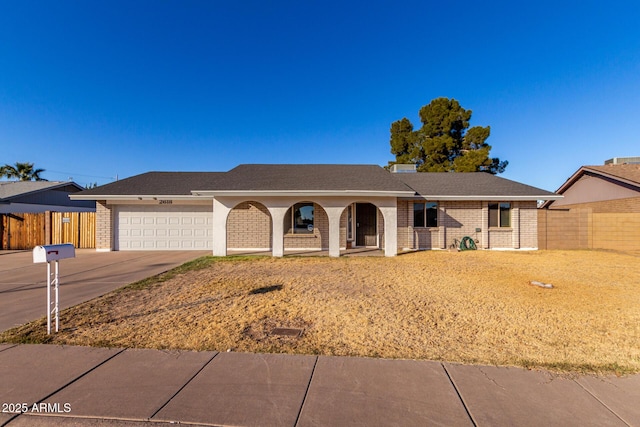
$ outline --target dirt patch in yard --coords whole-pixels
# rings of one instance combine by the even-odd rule
[[[389,258],[259,258],[222,261],[211,257],[198,261],[199,269],[145,282],[64,311],[61,316],[61,333],[47,339],[45,319],[3,333],[0,340],[19,342],[48,342],[62,344],[181,349],[339,355],[442,360],[455,362],[540,367],[571,371],[640,372],[640,259],[637,254],[599,251],[465,252],[430,251]],[[299,337],[272,333],[275,328],[301,329]],[[531,280],[553,284],[552,290],[530,285]]]

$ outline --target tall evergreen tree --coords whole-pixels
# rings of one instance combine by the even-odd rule
[[[472,111],[463,109],[455,99],[437,98],[421,108],[419,112],[422,127],[415,131],[413,125],[406,117],[391,124],[390,135],[391,152],[397,159],[389,164],[410,163],[416,164],[418,172],[472,172],[481,171],[493,174],[502,173],[509,162],[489,157],[491,146],[485,143],[490,134],[490,127],[469,127]]]

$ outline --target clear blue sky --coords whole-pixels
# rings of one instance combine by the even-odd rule
[[[148,171],[226,171],[241,163],[360,163],[386,165],[391,159],[388,131],[391,123],[406,116],[419,128],[418,109],[437,97],[454,98],[473,113],[471,125],[491,126],[492,155],[510,161],[504,177],[554,191],[582,164],[599,164],[612,157],[640,155],[640,2],[636,0],[515,2],[511,1],[300,1],[19,1],[0,2],[0,164],[33,161],[47,179],[101,184]]]

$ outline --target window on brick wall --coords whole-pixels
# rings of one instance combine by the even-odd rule
[[[507,202],[502,202],[498,203],[489,203],[488,207],[489,211],[489,227],[511,227],[511,203]]]
[[[414,202],[414,227],[437,227],[437,212],[438,206],[436,202]]]
[[[287,213],[285,219],[290,227],[289,232],[295,234],[312,234],[314,229],[314,203],[304,202],[306,203],[296,203]]]

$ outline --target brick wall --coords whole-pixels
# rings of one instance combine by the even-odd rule
[[[384,217],[382,213],[379,208],[376,207],[377,215],[377,220],[378,242],[378,246],[381,250],[385,248],[385,228]]]
[[[345,208],[342,213],[340,219],[340,248],[346,248],[347,240],[347,223],[348,217],[347,208]]]
[[[329,226],[328,217],[323,208],[319,205],[314,203],[314,229],[313,234],[297,234],[287,233],[284,237],[284,249],[321,249],[328,250],[329,246]],[[291,229],[291,224],[285,224],[285,232]],[[291,221],[291,215],[285,215],[285,221]]]
[[[591,217],[592,213],[589,209],[559,210],[549,210],[543,209],[538,211],[538,241],[540,249],[589,249],[592,245],[591,238],[592,234],[590,230],[592,221]]]
[[[467,235],[480,242],[476,244],[480,248],[533,248],[538,247],[537,209],[535,201],[517,202],[512,202],[512,226],[507,228],[488,228],[488,202],[476,201],[439,201],[438,206],[438,228],[413,227],[413,201],[399,201],[398,206],[398,248],[424,249],[447,248],[456,239],[460,240]],[[480,232],[475,231],[480,228]]]
[[[413,228],[412,216],[409,215],[409,206],[413,207],[413,202],[409,201],[399,200],[397,203],[397,219],[398,223],[397,228],[397,235],[398,241],[397,246],[399,250],[407,248],[414,248],[412,234]]]
[[[248,201],[239,204],[231,210],[227,219],[227,248],[232,249],[252,248],[255,249],[267,249],[271,248],[272,240],[272,226],[270,213],[265,206],[260,203]]]
[[[593,213],[593,233],[592,240],[594,248],[622,250],[640,250],[640,213]]]
[[[435,249],[440,248],[440,232],[439,228],[418,228],[413,231],[413,242],[412,248],[419,249]]]
[[[230,213],[227,222],[227,243],[229,249],[256,248],[271,248],[272,236],[272,229],[271,218],[267,209],[261,204],[257,202],[244,202],[235,207]],[[314,203],[314,230],[312,234],[293,234],[291,226],[291,213],[285,215],[284,234],[284,249],[308,249],[329,250],[329,224],[327,214],[320,205]],[[345,249],[347,241],[347,211],[345,207],[340,219],[340,247]]]
[[[96,250],[110,250],[114,249],[113,244],[113,225],[114,219],[113,206],[107,205],[105,201],[96,201]]]
[[[520,221],[519,227],[520,243],[520,248],[538,248],[538,215],[537,202],[532,201],[530,202],[517,202],[517,206],[519,207],[520,215],[519,213]]]
[[[631,198],[617,199],[597,202],[585,203],[570,205],[565,205],[557,207],[551,206],[550,210],[563,209],[571,209],[586,208],[591,209],[593,213],[640,213],[640,197],[635,197]]]
[[[398,201],[398,249],[425,249],[440,248],[440,228],[413,227],[413,201]],[[442,216],[441,203],[438,210],[438,222],[442,221]]]
[[[489,237],[488,248],[512,248],[513,244],[513,238],[512,233],[513,233],[512,229],[508,228],[494,228],[489,230]]]
[[[487,248],[509,248],[513,249],[526,248],[538,248],[538,232],[537,201],[521,201],[519,202],[511,202],[511,226],[500,228],[488,228],[488,202],[483,202],[484,209],[487,209],[487,217],[483,219],[484,224],[477,226],[485,230],[489,231],[483,234],[483,240],[485,234],[488,241]]]
[[[439,206],[442,211],[442,221],[438,224],[445,227],[444,237],[445,247],[449,247],[455,239],[461,240],[463,237],[468,236],[480,240],[478,246],[482,247],[482,236],[481,232],[475,232],[476,228],[484,229],[489,224],[483,224],[482,213],[483,202],[479,201],[443,201]],[[489,247],[493,247],[490,235]]]
[[[538,211],[538,240],[540,249],[599,249],[640,250],[640,213],[612,213],[602,212],[596,213],[590,208],[574,208],[569,210],[551,209],[543,209]]]

